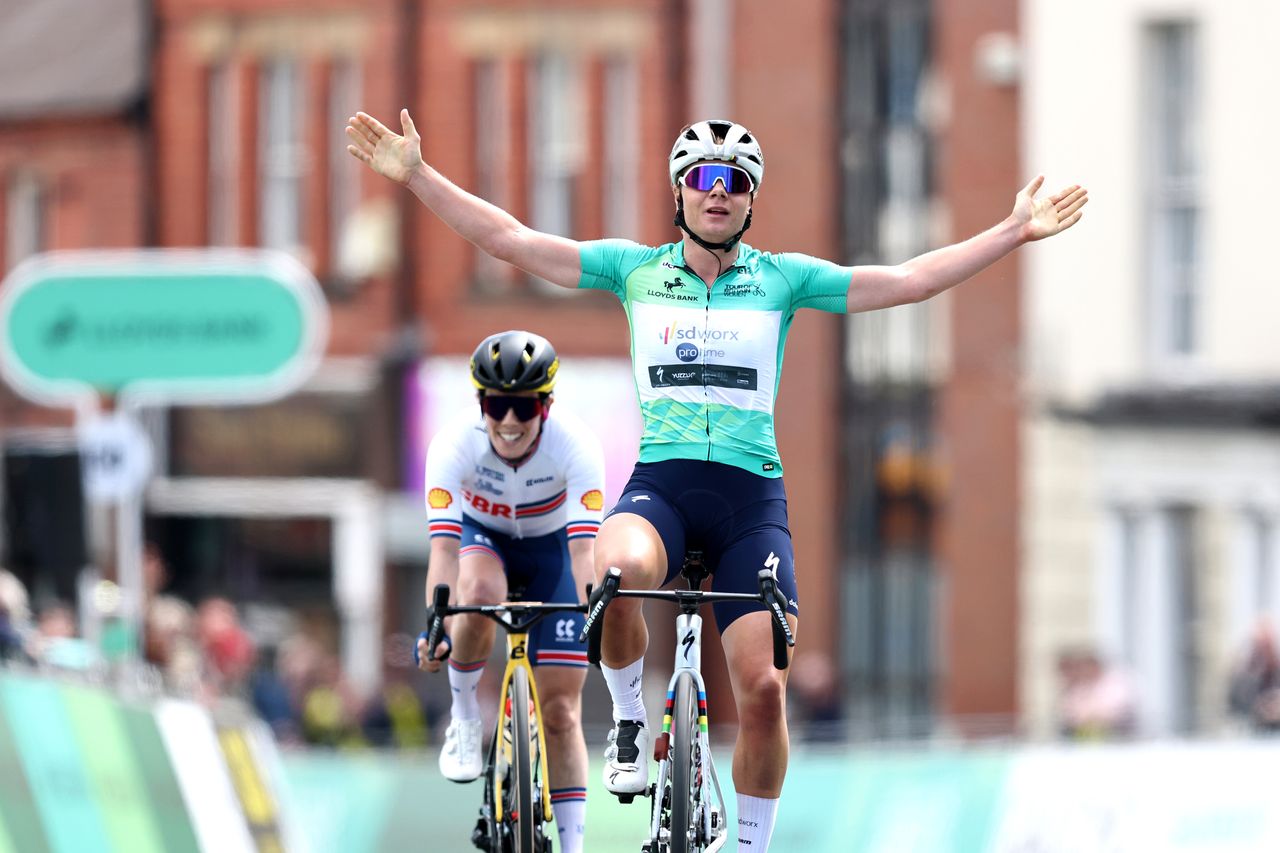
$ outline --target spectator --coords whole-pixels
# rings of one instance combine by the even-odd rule
[[[25,657],[23,635],[29,627],[30,615],[27,592],[21,581],[14,575],[0,567],[0,660],[17,660]]]
[[[1255,626],[1246,654],[1232,673],[1229,698],[1232,711],[1248,721],[1255,730],[1261,732],[1280,732],[1280,653],[1277,649],[1274,627],[1269,619],[1262,617]]]
[[[202,674],[201,648],[195,633],[195,612],[191,606],[181,599],[171,596],[156,596],[148,604],[144,638],[144,655],[146,660],[160,671],[167,688],[180,695],[195,695],[199,690]]]
[[[212,597],[200,602],[196,612],[196,632],[205,661],[206,688],[216,695],[247,696],[247,683],[255,658],[255,648],[252,640],[241,624],[234,604],[226,598]]]
[[[1091,650],[1073,650],[1060,655],[1058,667],[1063,684],[1059,708],[1062,733],[1069,738],[1079,740],[1107,740],[1132,734],[1134,719],[1134,700],[1129,680],[1119,668],[1105,665],[1097,653]]]
[[[801,739],[810,742],[840,742],[844,736],[842,724],[844,718],[839,680],[835,665],[828,655],[821,652],[804,652],[796,655],[791,667],[790,684],[792,688],[793,714]]]

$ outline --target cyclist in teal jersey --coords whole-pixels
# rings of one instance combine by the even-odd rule
[[[804,255],[765,253],[741,242],[765,171],[762,148],[747,128],[730,121],[700,121],[681,130],[667,160],[680,241],[655,248],[619,240],[581,242],[532,230],[501,209],[459,188],[421,160],[419,136],[407,110],[401,110],[402,135],[362,112],[348,120],[349,152],[378,173],[406,186],[452,229],[490,255],[562,287],[607,289],[618,296],[629,318],[634,373],[644,421],[639,460],[631,481],[600,529],[596,545],[597,576],[611,567],[621,568],[623,588],[655,588],[676,576],[686,548],[701,547],[714,569],[713,589],[752,592],[759,568],[772,568],[788,601],[788,620],[797,628],[798,604],[781,466],[774,437],[773,412],[786,336],[798,308],[854,313],[922,301],[961,283],[1022,245],[1060,233],[1079,221],[1088,192],[1076,184],[1042,198],[1040,175],[1017,193],[1010,216],[978,235],[892,266],[842,266]],[[784,672],[773,669],[769,614],[760,609],[724,607],[715,612],[741,723],[733,763],[740,851],[768,849],[788,758]],[[623,797],[644,791],[648,783],[649,728],[640,689],[648,633],[636,599],[614,599],[604,623],[601,669],[613,699],[615,725],[606,751],[605,786]]]

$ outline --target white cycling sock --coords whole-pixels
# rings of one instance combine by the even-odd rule
[[[585,828],[586,788],[581,788],[551,789],[552,808],[560,842],[560,853],[582,853]]]
[[[614,669],[602,663],[600,668],[613,701],[613,717],[615,722],[621,720],[633,720],[648,724],[643,702],[642,687],[643,657],[620,669]]]
[[[485,660],[468,663],[457,663],[451,659],[448,664],[448,676],[452,697],[451,715],[453,720],[476,720],[481,718],[481,710],[478,702],[477,689],[486,664]]]
[[[738,852],[761,853],[768,850],[775,821],[779,800],[754,797],[738,793],[737,798],[738,832]]]

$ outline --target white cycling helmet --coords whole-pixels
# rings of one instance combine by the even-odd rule
[[[763,179],[764,161],[762,149],[751,132],[739,124],[724,120],[703,120],[690,125],[681,131],[676,140],[669,157],[669,173],[671,182],[674,187],[683,171],[694,163],[707,160],[718,160],[730,162],[743,168],[749,173],[755,185],[755,190],[759,189]]]

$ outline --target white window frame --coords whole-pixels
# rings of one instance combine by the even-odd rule
[[[44,181],[38,174],[30,170],[18,170],[9,175],[5,188],[5,262],[10,270],[27,258],[47,248],[48,191]]]
[[[303,110],[303,90],[300,64],[292,57],[275,57],[265,61],[261,69],[259,95],[259,207],[258,238],[260,246],[286,251],[305,261],[305,234],[303,197],[303,179],[307,172],[307,151],[301,129]]]
[[[1149,98],[1145,102],[1147,127],[1145,157],[1150,217],[1147,242],[1147,280],[1150,326],[1147,332],[1149,355],[1154,373],[1173,378],[1195,363],[1203,349],[1203,252],[1204,238],[1203,193],[1201,175],[1201,131],[1199,38],[1195,23],[1188,21],[1161,21],[1148,24],[1144,34]]]
[[[239,182],[240,142],[240,67],[231,62],[223,61],[209,68],[207,98],[208,155],[207,226],[206,240],[209,246],[234,246],[239,244],[240,236]]]
[[[500,57],[487,57],[477,60],[474,73],[475,155],[476,193],[482,198],[505,210],[510,209],[512,134],[510,68],[508,61]],[[515,268],[477,248],[475,254],[475,274],[477,283],[482,290],[508,291],[515,278]]]

